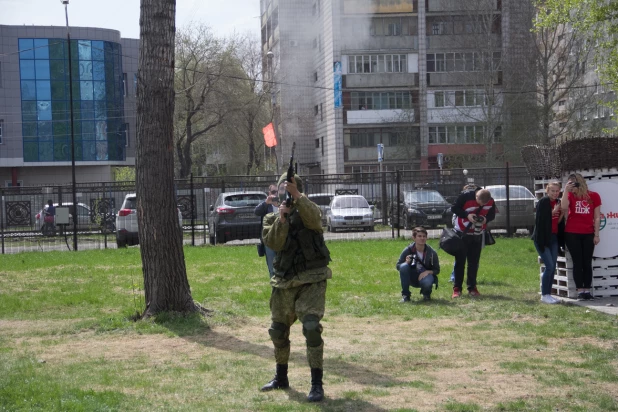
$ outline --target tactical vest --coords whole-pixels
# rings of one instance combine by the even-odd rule
[[[301,218],[296,208],[289,215],[288,220],[290,226],[286,242],[282,251],[277,253],[273,261],[273,266],[276,276],[284,277],[293,275],[308,270],[326,267],[330,261],[330,253],[326,245],[322,234],[310,229],[305,228]]]

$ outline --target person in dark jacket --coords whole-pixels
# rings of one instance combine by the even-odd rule
[[[451,210],[457,217],[454,221],[454,229],[461,234],[464,247],[455,257],[455,279],[452,298],[459,298],[461,294],[466,262],[468,266],[467,275],[467,288],[470,296],[479,296],[476,281],[481,252],[483,246],[484,232],[487,228],[487,224],[495,219],[495,203],[489,191],[485,189],[476,191],[466,191],[459,195]]]
[[[551,182],[546,187],[546,196],[540,199],[536,207],[535,227],[532,237],[535,247],[545,266],[542,276],[541,285],[541,302],[549,304],[559,303],[561,301],[551,296],[551,292],[557,261],[559,245],[564,247],[564,214],[561,208],[559,196],[562,185],[558,182]]]
[[[268,195],[265,201],[260,203],[254,210],[254,214],[260,217],[260,221],[261,225],[260,230],[260,241],[264,248],[264,252],[269,273],[269,277],[273,277],[273,262],[276,252],[264,244],[262,235],[263,223],[263,219],[267,214],[272,213],[278,210],[279,204],[278,189],[275,184],[270,184]]]
[[[413,242],[403,250],[396,265],[396,267],[399,272],[402,290],[402,296],[401,303],[410,302],[410,286],[419,288],[424,300],[430,300],[433,284],[438,285],[438,280],[437,276],[440,272],[440,268],[438,256],[435,250],[426,244],[427,238],[427,230],[421,227],[415,227],[412,232]]]

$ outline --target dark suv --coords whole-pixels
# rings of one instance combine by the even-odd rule
[[[233,240],[238,240],[256,238],[260,238],[261,217],[255,215],[254,211],[256,206],[267,198],[265,192],[226,192],[219,195],[214,205],[211,205],[208,220],[210,244],[224,243]]]
[[[432,190],[414,190],[403,192],[402,201],[397,210],[393,210],[391,221],[393,227],[402,227],[405,229],[410,229],[418,226],[431,227],[435,227],[440,224],[444,224],[448,226],[452,226],[452,217],[451,206],[438,191]]]

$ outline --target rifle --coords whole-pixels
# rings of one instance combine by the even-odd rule
[[[292,147],[291,151],[291,155],[289,165],[287,172],[287,176],[286,181],[288,182],[292,182],[292,178],[294,177],[294,167],[293,163],[294,159],[295,143],[294,141]],[[292,202],[292,198],[291,194],[287,191],[286,192],[286,198],[285,203],[288,208],[290,207]]]

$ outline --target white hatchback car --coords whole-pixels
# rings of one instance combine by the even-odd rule
[[[337,195],[332,199],[327,216],[327,230],[330,232],[335,232],[339,229],[348,229],[361,228],[366,231],[374,231],[374,206],[370,206],[365,198],[360,195]]]
[[[134,245],[139,244],[138,231],[138,220],[136,210],[136,193],[126,195],[121,208],[116,215],[116,238],[118,247],[124,247],[128,245]],[[182,215],[179,209],[177,208],[179,227],[182,228]]]

